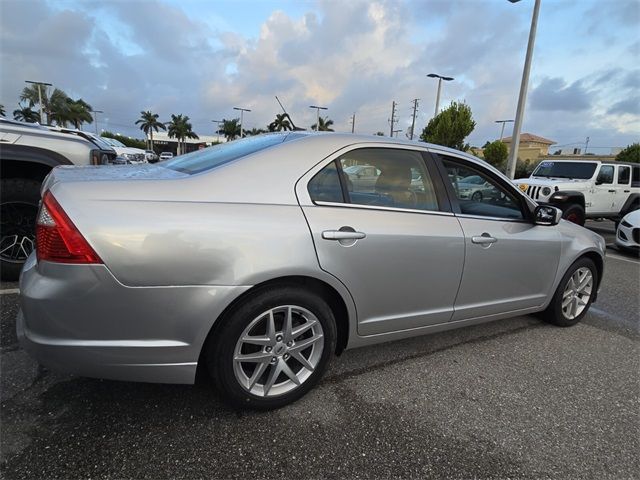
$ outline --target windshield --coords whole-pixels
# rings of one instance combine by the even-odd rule
[[[563,162],[543,161],[539,165],[532,174],[532,176],[561,178],[582,179],[590,179],[596,170],[597,164],[590,162],[579,162],[575,161]]]
[[[126,147],[124,144],[117,140],[109,137],[101,137],[104,141],[108,143],[109,145],[117,147]]]
[[[242,139],[206,148],[162,162],[162,166],[178,171],[189,174],[196,174],[214,168],[242,157],[270,147],[283,142],[286,137],[281,135],[265,135]]]

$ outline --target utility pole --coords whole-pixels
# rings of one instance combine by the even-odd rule
[[[411,128],[410,135],[410,140],[413,140],[415,124],[416,116],[418,105],[419,98],[415,98],[413,101],[413,111]]]
[[[312,105],[308,107],[311,108],[315,108],[317,111],[317,115],[316,132],[319,131],[319,117],[320,119],[319,112],[321,110],[326,110],[329,108],[325,107],[313,105]]]
[[[100,113],[104,113],[103,111],[97,110],[92,110],[93,115],[94,113],[94,117],[95,131],[96,135],[98,135],[98,125],[97,114]]]
[[[250,111],[252,110],[238,107],[233,107],[234,110],[238,110],[241,112],[240,127],[240,138],[243,138],[243,113],[246,112],[252,112]]]
[[[39,100],[40,118],[40,124],[44,123],[43,116],[43,108],[42,97],[41,86],[52,86],[52,84],[43,82],[29,81],[25,81],[25,83],[33,84],[37,85],[38,89]]]
[[[588,137],[587,135],[585,145],[585,149],[584,153],[586,156],[587,152],[588,146],[590,139],[589,135]]]
[[[216,128],[217,138],[217,143],[220,143],[220,134],[219,132],[220,128],[220,124],[224,121],[222,120],[211,120],[212,122],[217,124],[217,130]]]
[[[394,131],[394,125],[397,121],[397,119],[395,119],[395,113],[396,103],[394,100],[392,103],[392,108],[390,122],[390,136],[393,137]]]
[[[351,118],[352,127],[351,132],[352,134],[355,133],[355,125],[356,113],[354,112]]]
[[[504,131],[505,125],[505,123],[512,123],[515,121],[513,120],[497,120],[499,121],[495,121],[495,123],[500,123],[502,124],[500,138],[500,142],[503,138]]]
[[[525,106],[532,58],[535,41],[540,4],[540,0],[535,0],[529,36],[527,49],[523,71],[518,102],[511,143],[507,167],[507,175],[510,179],[514,178],[520,139],[520,132],[523,120]],[[512,4],[520,0],[509,0]]]

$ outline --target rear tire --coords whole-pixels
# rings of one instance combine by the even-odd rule
[[[35,247],[35,225],[40,198],[40,192],[41,182],[30,179],[15,178],[1,180],[0,209],[1,224],[0,229],[0,275],[3,280],[11,281],[17,280],[25,260]]]
[[[585,210],[579,205],[575,204],[568,207],[563,213],[562,218],[563,218],[571,222],[579,225],[584,227],[585,221]]]
[[[563,277],[559,284],[550,304],[542,314],[542,318],[548,322],[561,327],[566,327],[575,325],[585,316],[595,296],[598,283],[598,274],[594,262],[588,258],[581,258],[572,264]]]
[[[235,407],[262,410],[277,409],[293,402],[305,395],[321,378],[335,349],[336,339],[336,326],[332,310],[321,297],[308,291],[289,286],[282,286],[260,290],[236,307],[223,318],[221,325],[212,332],[205,347],[205,361],[216,388],[226,402]],[[287,334],[286,323],[288,313],[290,315],[293,334]],[[269,319],[273,317],[273,327],[269,333]],[[296,331],[306,326],[306,330],[296,336]],[[253,355],[256,360],[239,361]]]

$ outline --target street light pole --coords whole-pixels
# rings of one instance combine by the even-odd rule
[[[100,113],[104,113],[103,111],[97,110],[92,110],[93,115],[94,113],[94,117],[95,131],[96,135],[98,135],[98,127],[97,114]]]
[[[510,179],[514,178],[517,159],[517,154],[520,141],[520,132],[523,119],[527,93],[532,58],[535,41],[540,4],[540,0],[535,0],[525,61],[521,83],[519,96],[510,149],[507,167],[507,175]],[[507,0],[512,3],[516,3],[521,0]]]
[[[507,123],[511,123],[515,121],[513,120],[497,120],[499,121],[495,121],[495,123],[500,123],[502,124],[500,137],[499,138],[500,142],[503,138],[504,130],[506,122]]]
[[[52,84],[43,82],[29,81],[25,81],[25,83],[33,84],[37,85],[38,89],[39,100],[40,118],[40,122],[42,125],[43,121],[43,108],[41,90],[41,86],[52,86]]]
[[[252,110],[238,107],[233,107],[234,110],[238,110],[241,112],[240,127],[240,138],[243,138],[243,113],[246,112],[252,112],[250,111]]]
[[[441,92],[441,88],[442,80],[447,81],[451,81],[455,79],[452,77],[441,76],[441,75],[433,73],[431,73],[426,76],[432,78],[438,78],[438,85],[436,98],[435,109],[434,117],[438,115],[439,111],[440,96]]]
[[[326,110],[329,108],[325,107],[324,107],[312,105],[313,106],[309,106],[309,108],[315,108],[317,111],[317,115],[316,132],[319,131],[319,117],[320,119],[319,112],[321,110]]]

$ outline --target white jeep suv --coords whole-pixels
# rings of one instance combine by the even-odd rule
[[[583,226],[586,218],[606,218],[617,222],[628,213],[640,208],[640,165],[585,160],[542,161],[528,178],[515,180],[520,189],[540,204],[550,204],[563,210],[563,218]]]

